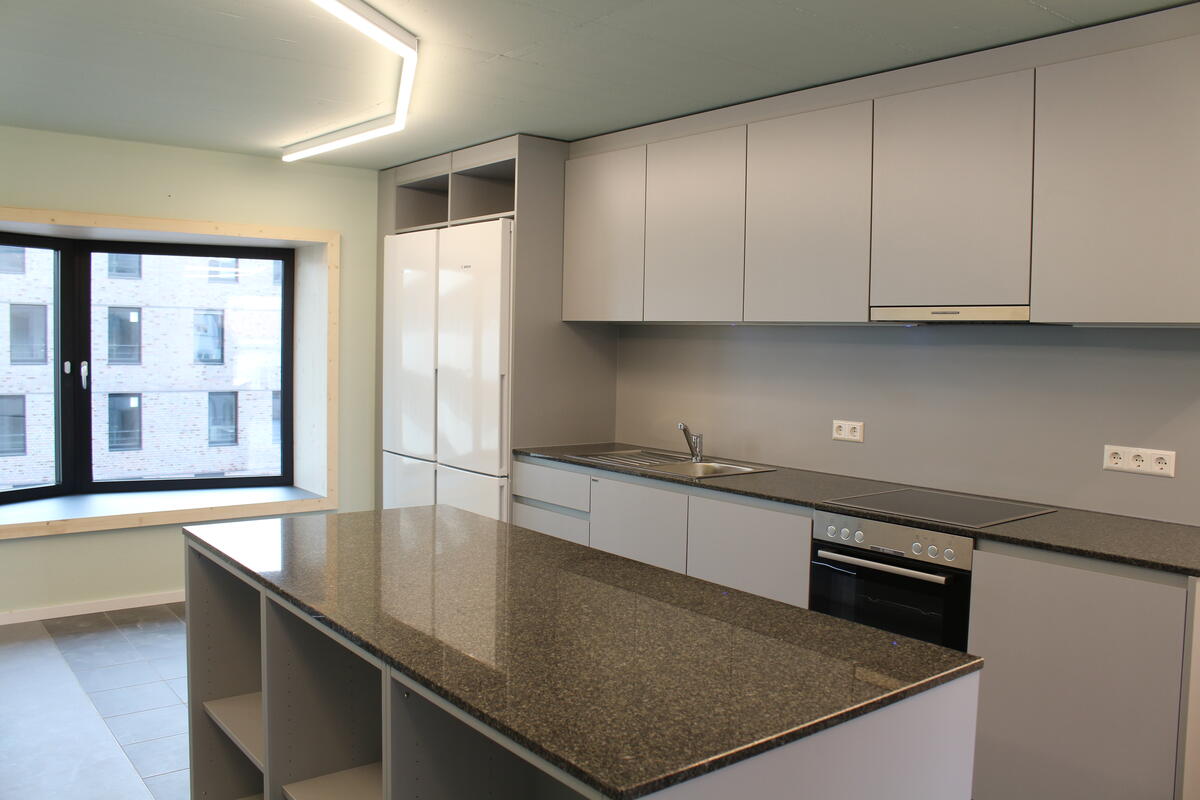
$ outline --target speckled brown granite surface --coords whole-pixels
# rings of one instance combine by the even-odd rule
[[[188,526],[184,535],[201,550],[271,590],[462,709],[611,798],[639,797],[843,722],[979,669],[983,662],[973,656],[736,591],[446,507],[420,508]]]
[[[977,538],[994,540],[1200,577],[1200,527],[1059,507],[1053,513],[980,529],[935,522],[917,521],[894,515],[846,508],[834,503],[835,499],[906,487],[903,485],[797,469],[779,468],[775,471],[718,478],[692,479],[632,468],[601,466],[580,460],[579,456],[616,449],[641,449],[636,445],[620,443],[602,443],[513,450],[515,454],[539,457],[592,468],[815,508],[900,524],[915,524],[925,528]],[[1001,498],[1024,502],[1020,498]]]

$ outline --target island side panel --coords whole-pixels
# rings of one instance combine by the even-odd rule
[[[646,796],[655,800],[723,800],[752,797],[759,800],[861,800],[865,798],[887,798],[891,800],[967,800],[971,799],[975,733],[980,673],[976,672],[797,741]]]

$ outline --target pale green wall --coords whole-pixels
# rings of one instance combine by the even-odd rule
[[[309,163],[284,164],[274,159],[4,127],[0,127],[0,205],[90,212],[339,230],[342,235],[339,460],[341,510],[361,510],[374,506],[375,434],[375,325],[377,172]],[[182,540],[177,526],[0,541],[0,612],[182,589]]]

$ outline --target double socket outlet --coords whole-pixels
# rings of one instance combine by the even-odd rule
[[[1103,469],[1170,478],[1175,477],[1175,465],[1176,455],[1175,451],[1156,450],[1145,448],[1110,445],[1105,445],[1104,452]]]
[[[833,420],[832,427],[832,438],[837,441],[864,442],[864,423],[859,421]]]

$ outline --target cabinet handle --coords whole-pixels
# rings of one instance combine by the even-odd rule
[[[88,387],[88,382],[89,366],[87,361],[82,361],[80,365],[80,375],[82,383],[82,388],[86,391]]]
[[[941,575],[935,575],[878,562],[866,560],[831,552],[826,550],[818,550],[818,557],[898,575],[932,583],[945,584],[947,579]]]

